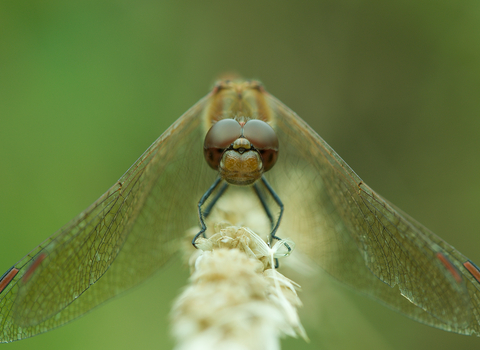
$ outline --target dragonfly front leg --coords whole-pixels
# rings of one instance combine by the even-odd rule
[[[222,180],[223,179],[219,177],[205,193],[201,198],[198,204],[198,213],[199,219],[201,226],[201,230],[195,236],[192,241],[192,245],[196,248],[196,241],[201,234],[205,238],[206,225],[203,218],[207,218],[211,211],[213,207],[228,187],[228,183],[225,183],[217,194],[213,199],[206,209],[202,213],[202,207],[216,188],[218,187]]]
[[[260,196],[259,197],[266,212],[269,218],[272,223],[272,230],[270,234],[270,244],[272,243],[273,239],[280,240],[282,239],[276,236],[276,231],[278,230],[284,211],[284,206],[278,195],[277,195],[263,175],[261,178],[263,184],[270,194],[279,207],[280,209],[280,213],[276,222],[273,226],[273,217],[268,208],[266,204],[264,199]],[[291,251],[291,248],[287,245],[288,250]],[[259,193],[257,188],[256,192]]]

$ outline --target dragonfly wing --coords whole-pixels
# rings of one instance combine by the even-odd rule
[[[480,333],[480,290],[479,286],[480,280],[480,270],[476,265],[461,253],[431,231],[420,223],[392,204],[389,205],[397,211],[397,212],[402,214],[405,219],[420,232],[434,242],[439,247],[442,255],[454,268],[464,282],[468,293],[468,304],[467,306],[469,319],[468,326],[463,331],[467,334],[473,334],[478,336]],[[458,331],[454,329],[452,330],[458,332]]]
[[[280,141],[279,159],[275,167],[267,176],[285,205],[285,213],[279,236],[292,237],[297,243],[297,247],[334,277],[357,290],[370,296],[418,321],[446,330],[468,334],[479,334],[478,310],[479,284],[463,266],[466,259],[452,247],[394,207],[367,186],[324,140],[291,110],[273,97],[269,95],[268,102],[275,116],[273,125]]]
[[[0,341],[5,342],[25,338],[51,329],[66,323],[85,313],[101,303],[143,281],[168,261],[177,250],[185,230],[197,224],[196,203],[216,175],[204,163],[201,146],[205,133],[202,117],[206,97],[189,110],[168,129],[153,144],[120,179],[115,185],[86,210],[17,263],[2,279],[4,285],[0,289]]]

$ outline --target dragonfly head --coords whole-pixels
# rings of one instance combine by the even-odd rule
[[[279,143],[275,132],[267,123],[257,119],[252,119],[245,122],[240,122],[234,119],[222,119],[214,124],[207,133],[204,144],[204,155],[207,162],[213,169],[218,170],[221,177],[230,184],[239,185],[248,185],[252,184],[261,177],[263,173],[271,169],[277,160]]]

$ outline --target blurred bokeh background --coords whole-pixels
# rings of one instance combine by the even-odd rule
[[[0,8],[0,267],[1,273],[99,197],[174,120],[204,95],[222,72],[234,72],[263,81],[268,90],[304,118],[336,150],[370,186],[438,234],[471,259],[480,263],[480,4],[476,1],[330,1],[123,1],[90,0],[79,2],[51,0],[3,2]],[[10,349],[168,349],[174,346],[169,336],[168,309],[188,275],[177,261],[137,288],[69,325],[43,335],[4,346]],[[334,292],[317,293],[318,303],[327,305],[321,315],[307,304],[305,321],[311,344],[291,339],[284,341],[283,348],[308,349],[467,349],[480,347],[480,339],[452,334],[421,325],[325,279]]]

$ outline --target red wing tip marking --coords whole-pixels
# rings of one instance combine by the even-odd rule
[[[442,254],[442,253],[439,252],[436,254],[438,259],[440,260],[445,267],[451,274],[453,276],[457,283],[461,283],[462,282],[462,278],[459,272],[455,267],[448,259],[447,257]]]
[[[19,271],[19,269],[13,267],[5,273],[0,280],[0,293],[2,293],[5,288],[6,288],[16,275]]]
[[[36,269],[40,266],[41,262],[45,259],[46,255],[45,253],[41,253],[32,263],[24,275],[22,280],[25,284],[28,281]]]
[[[480,283],[480,270],[474,263],[470,261],[466,261],[463,265],[478,282]]]

